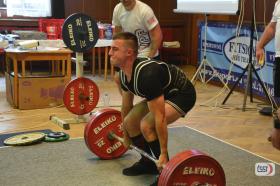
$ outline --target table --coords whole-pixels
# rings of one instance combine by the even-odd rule
[[[107,76],[108,62],[108,55],[109,49],[112,43],[112,40],[100,39],[99,38],[95,46],[92,50],[92,71],[93,77],[95,74],[95,50],[97,47],[98,57],[98,73],[100,77],[101,75],[101,49],[104,48],[105,48],[104,55],[104,79],[107,80]],[[114,68],[111,64],[111,78],[113,78],[114,70]]]
[[[0,63],[1,73],[3,73],[4,75],[5,62],[4,60],[5,52],[3,48],[0,48],[0,61],[1,65]]]
[[[19,74],[22,78],[26,76],[26,61],[38,62],[47,61],[61,61],[62,64],[61,73],[64,76],[70,81],[71,77],[71,55],[72,51],[68,49],[45,50],[27,50],[23,51],[16,48],[9,48],[5,50],[6,54],[6,69],[7,73],[11,73],[11,64],[13,65],[14,79],[13,78],[14,88],[13,93],[14,107],[18,107],[19,103],[19,99],[18,95],[19,89],[18,91]],[[20,75],[19,73],[19,68],[21,72],[21,74]]]

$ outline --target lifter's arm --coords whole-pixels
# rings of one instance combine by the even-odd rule
[[[168,139],[167,126],[167,122],[165,112],[165,105],[164,96],[162,95],[148,102],[148,106],[150,111],[154,116],[155,122],[155,128],[158,140],[159,140],[160,146],[161,154],[159,158],[158,167],[162,168],[161,167],[168,162],[168,158],[167,143]]]
[[[121,109],[122,121],[124,121],[124,119],[129,112],[133,107],[133,104],[134,96],[131,92],[127,91],[122,91],[122,104]],[[127,149],[131,143],[130,140],[129,136],[126,130],[123,127],[123,131],[124,145]]]

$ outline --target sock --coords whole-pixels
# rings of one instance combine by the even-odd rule
[[[151,148],[151,150],[153,154],[156,159],[159,159],[159,157],[161,153],[159,140],[157,139],[153,141],[148,143],[150,148]]]
[[[133,137],[131,137],[132,143],[136,146],[140,148],[142,150],[149,154],[151,154],[150,148],[147,142],[141,133],[140,135]],[[141,161],[146,161],[144,162],[151,161],[149,159],[142,155],[141,156]]]

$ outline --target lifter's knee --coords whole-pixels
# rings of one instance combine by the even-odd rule
[[[128,133],[130,137],[132,137],[136,136],[140,134],[140,129],[139,124],[134,122],[133,119],[127,116],[127,117],[124,118],[123,123],[123,130],[124,130]]]
[[[153,140],[157,139],[156,129],[155,129],[154,125],[150,123],[145,120],[142,120],[140,126],[141,133],[143,134],[144,138],[148,141],[155,141]]]

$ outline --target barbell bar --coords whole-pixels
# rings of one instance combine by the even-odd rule
[[[141,149],[131,144],[128,146],[132,149],[133,149],[138,152],[142,155],[154,162],[156,165],[158,162],[159,161]],[[112,131],[111,130],[108,134],[109,141],[110,140],[111,140],[115,139],[123,143],[124,145],[124,139],[117,135]]]

